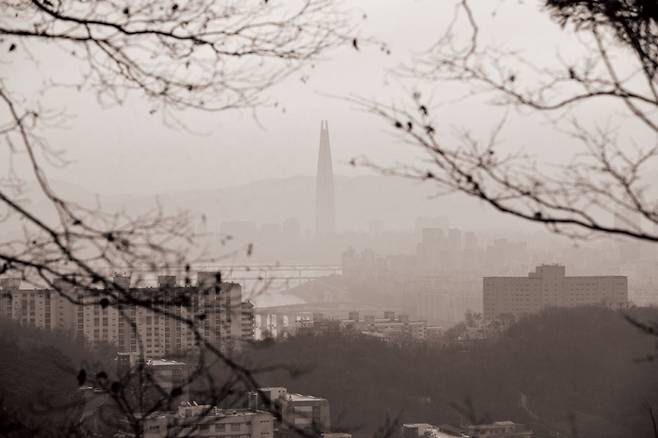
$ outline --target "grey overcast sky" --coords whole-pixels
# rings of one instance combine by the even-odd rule
[[[403,98],[402,87],[389,71],[432,43],[452,18],[455,0],[356,0],[347,3],[367,16],[360,31],[361,35],[379,38],[390,46],[392,54],[388,57],[375,46],[365,46],[359,52],[346,47],[327,54],[324,60],[291,77],[268,92],[272,98],[281,101],[285,110],[264,108],[257,111],[259,125],[248,111],[214,113],[186,112],[183,116],[195,134],[166,127],[158,115],[149,115],[149,106],[138,96],[133,96],[126,105],[107,109],[101,107],[92,92],[57,88],[39,97],[45,106],[66,109],[71,116],[65,126],[47,131],[51,147],[63,151],[69,163],[65,168],[49,170],[52,178],[73,183],[97,193],[157,193],[234,185],[265,178],[313,174],[315,170],[320,121],[327,118],[331,132],[335,174],[351,175],[361,172],[346,165],[350,158],[363,155],[385,162],[410,160],[415,154],[408,146],[400,145],[381,121],[334,96],[358,95],[390,102]],[[472,5],[484,31],[483,38],[494,39],[548,62],[554,58],[559,46],[569,41],[562,30],[542,12],[537,1],[503,0],[473,0]],[[9,87],[19,88],[27,96],[41,86],[42,74],[64,81],[79,70],[77,66],[56,49],[33,48],[33,53],[41,62],[37,70],[31,62],[13,62],[2,74]],[[484,107],[481,101],[473,99],[437,109],[440,129],[452,126],[468,126],[485,131],[493,127],[498,115],[495,109]],[[572,147],[548,133],[543,121],[513,120],[505,133],[505,139],[514,148],[527,146],[527,138],[533,138],[533,146],[567,153]],[[435,101],[446,102],[457,95],[450,86],[438,85],[434,88]]]

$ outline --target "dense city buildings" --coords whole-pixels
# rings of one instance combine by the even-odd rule
[[[20,289],[20,281],[5,278],[0,285],[0,315],[27,325],[48,329],[59,329],[70,332],[80,339],[91,344],[108,343],[114,345],[121,352],[142,355],[146,358],[160,358],[166,356],[192,353],[200,347],[193,332],[185,320],[192,318],[199,333],[209,344],[226,352],[240,350],[243,339],[250,339],[250,326],[253,322],[253,307],[242,303],[241,287],[238,283],[222,282],[216,283],[216,272],[198,272],[196,286],[179,286],[175,276],[158,276],[158,287],[130,287],[130,278],[126,276],[114,276],[114,282],[129,291],[131,297],[146,303],[157,303],[152,307],[133,304],[122,304],[122,312],[105,297],[102,290],[92,289],[86,290],[74,288],[61,282],[54,286],[59,290],[33,289]],[[174,317],[164,316],[158,309],[165,310]]]
[[[449,433],[444,430],[442,431],[440,427],[425,423],[410,423],[401,425],[401,438],[450,438],[462,436]]]
[[[415,319],[427,320],[430,325],[449,326],[458,322],[467,310],[479,311],[481,307],[479,291],[479,262],[484,259],[476,237],[473,233],[462,233],[460,229],[439,227],[440,221],[424,220],[419,222],[418,241],[414,253],[408,254],[380,255],[370,250],[358,251],[351,247],[342,254],[343,277],[349,291],[350,299],[381,303],[401,313],[407,313]]]
[[[282,322],[283,318],[278,315],[272,315],[270,320],[276,320],[279,325],[272,327],[272,336],[281,337],[293,335],[312,335],[351,334],[357,333],[382,339],[382,340],[402,342],[411,341],[421,341],[426,339],[428,334],[428,326],[425,320],[411,320],[407,314],[396,315],[394,311],[385,311],[383,317],[378,317],[370,313],[361,317],[359,311],[349,311],[347,319],[334,316],[327,316],[323,313],[315,312],[310,316],[300,317],[291,323],[289,316],[287,326]],[[431,335],[435,337],[439,333],[443,331],[442,327],[431,326]]]
[[[537,312],[546,307],[570,307],[586,305],[606,305],[612,307],[624,307],[628,302],[628,282],[626,276],[566,276],[564,265],[540,265],[526,277],[483,277],[483,311],[485,319],[495,319],[510,315],[516,317],[526,314]]]
[[[383,318],[378,318],[373,315],[366,315],[361,319],[358,312],[350,312],[350,319],[340,321],[344,328],[355,330],[367,335],[371,335],[377,337],[381,337],[388,340],[396,340],[400,341],[411,340],[422,340],[426,339],[427,322],[423,320],[410,320],[409,315],[403,314],[396,315],[394,311],[385,311]]]

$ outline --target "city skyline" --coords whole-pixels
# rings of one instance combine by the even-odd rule
[[[132,0],[128,1],[28,0],[3,2],[0,23],[0,253],[0,436],[21,438],[658,438],[658,10],[654,0],[413,0]]]

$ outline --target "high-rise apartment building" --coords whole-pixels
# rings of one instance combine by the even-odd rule
[[[130,288],[130,278],[118,276],[113,281],[127,289],[131,297],[151,305],[122,304],[121,311],[112,303],[110,294],[104,294],[102,290],[73,289],[70,285],[58,284],[57,288],[66,295],[54,290],[34,290],[20,289],[20,282],[10,282],[5,279],[0,284],[0,315],[27,325],[48,329],[60,329],[69,331],[79,338],[93,344],[104,342],[115,344],[120,352],[140,354],[148,358],[159,358],[169,354],[182,354],[191,352],[198,348],[198,341],[187,321],[194,320],[194,327],[205,340],[226,352],[240,349],[243,336],[243,313],[241,285],[218,281],[219,277],[216,273],[199,273],[197,286],[177,286],[175,276],[160,276],[158,288]],[[77,300],[78,304],[70,301],[67,297]],[[163,315],[158,309],[165,311],[170,315]],[[109,303],[101,299],[109,297]]]
[[[50,330],[59,329],[73,331],[75,327],[75,305],[65,296],[52,290],[38,289],[24,290],[20,289],[20,279],[5,278],[0,280],[0,317],[13,319],[23,324]]]
[[[242,323],[242,340],[246,341],[254,339],[255,335],[255,319],[254,304],[249,301],[243,301],[242,304],[242,310],[241,315]]]
[[[572,307],[586,305],[606,305],[612,307],[621,307],[626,305],[628,301],[628,284],[626,276],[565,276],[565,266],[559,265],[541,265],[533,272],[529,273],[527,277],[483,277],[483,311],[485,319],[495,319],[505,314],[517,317],[526,314],[533,313],[547,307]]]

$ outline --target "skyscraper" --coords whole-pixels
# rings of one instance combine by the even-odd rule
[[[328,122],[325,120],[321,122],[320,140],[316,181],[316,236],[324,236],[333,234],[335,230],[335,216],[334,187],[332,163],[328,126]]]

